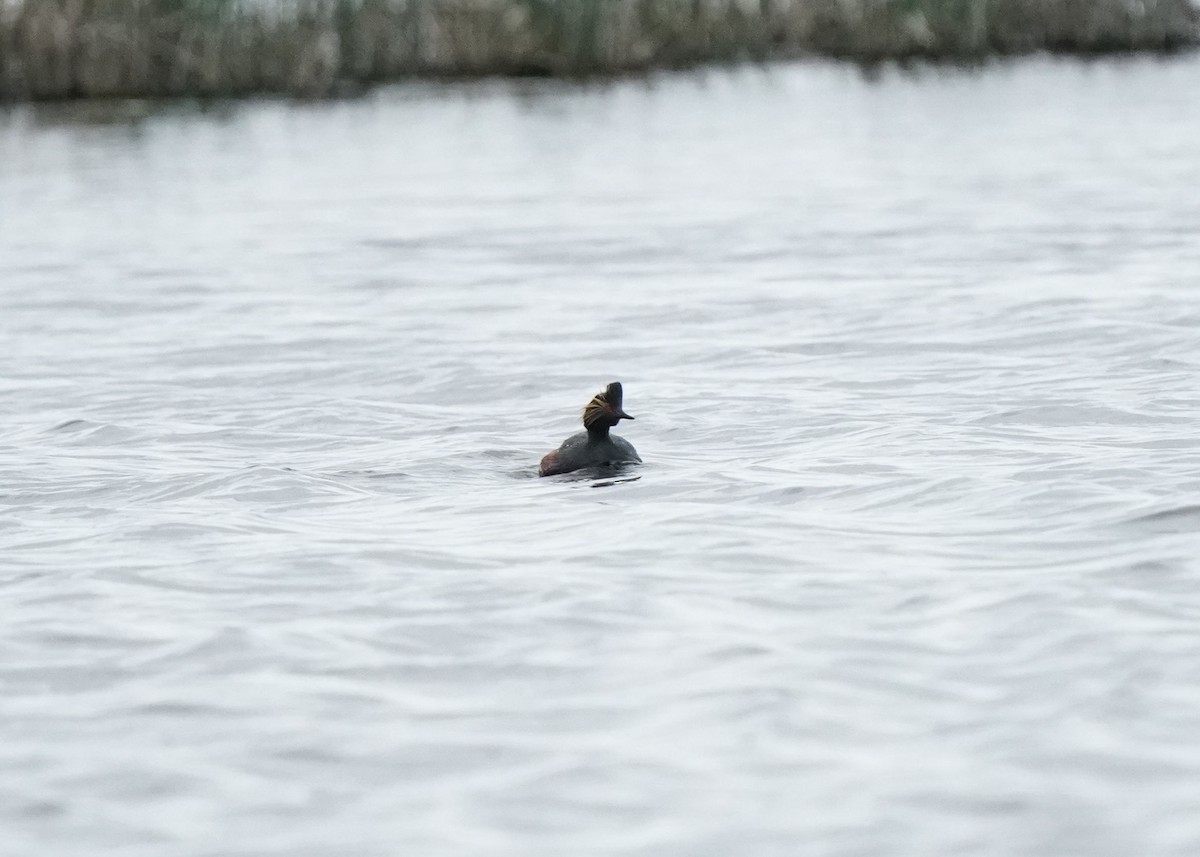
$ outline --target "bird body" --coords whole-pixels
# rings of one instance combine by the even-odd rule
[[[623,438],[611,434],[610,429],[622,419],[635,419],[622,410],[623,389],[619,382],[613,382],[591,400],[582,412],[585,431],[570,436],[556,450],[546,454],[541,461],[538,475],[545,476],[567,473],[584,468],[641,463],[641,459],[631,443]]]

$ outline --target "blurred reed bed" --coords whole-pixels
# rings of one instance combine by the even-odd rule
[[[912,58],[965,60],[1043,50],[1077,53],[1173,50],[1194,45],[1200,35],[1197,11],[1191,0],[0,0],[0,100],[23,100],[127,96],[230,95],[275,92],[317,97],[406,76],[542,75],[571,76],[617,73],[708,62],[824,55],[866,62]]]

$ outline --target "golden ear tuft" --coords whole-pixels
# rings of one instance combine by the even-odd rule
[[[582,418],[583,424],[587,427],[606,414],[608,410],[608,403],[605,394],[602,392],[593,397],[586,406],[582,409]]]

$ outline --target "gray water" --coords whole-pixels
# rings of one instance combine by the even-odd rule
[[[1200,161],[1199,60],[1078,63],[1033,60],[972,71],[885,72],[874,79],[832,64],[705,72],[592,85],[498,82],[393,87],[344,103],[193,106],[11,109],[0,119],[0,846],[4,855],[714,855],[1194,855],[1200,852]],[[646,464],[624,473],[536,478],[537,459],[578,427],[579,408],[609,380],[623,380],[632,422],[620,426]]]

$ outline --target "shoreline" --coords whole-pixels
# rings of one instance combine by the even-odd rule
[[[749,63],[828,59],[869,68],[888,64],[971,65],[1035,54],[1084,58],[1130,55],[1176,55],[1200,47],[1200,13],[1190,0],[1161,0],[1154,4],[1100,0],[1084,5],[1068,0],[786,0],[480,0],[299,0],[286,6],[260,0],[11,0],[0,4],[0,104],[122,99],[295,97],[318,99],[354,96],[381,84],[410,80],[453,81],[499,78],[598,80],[637,78],[654,72]]]

